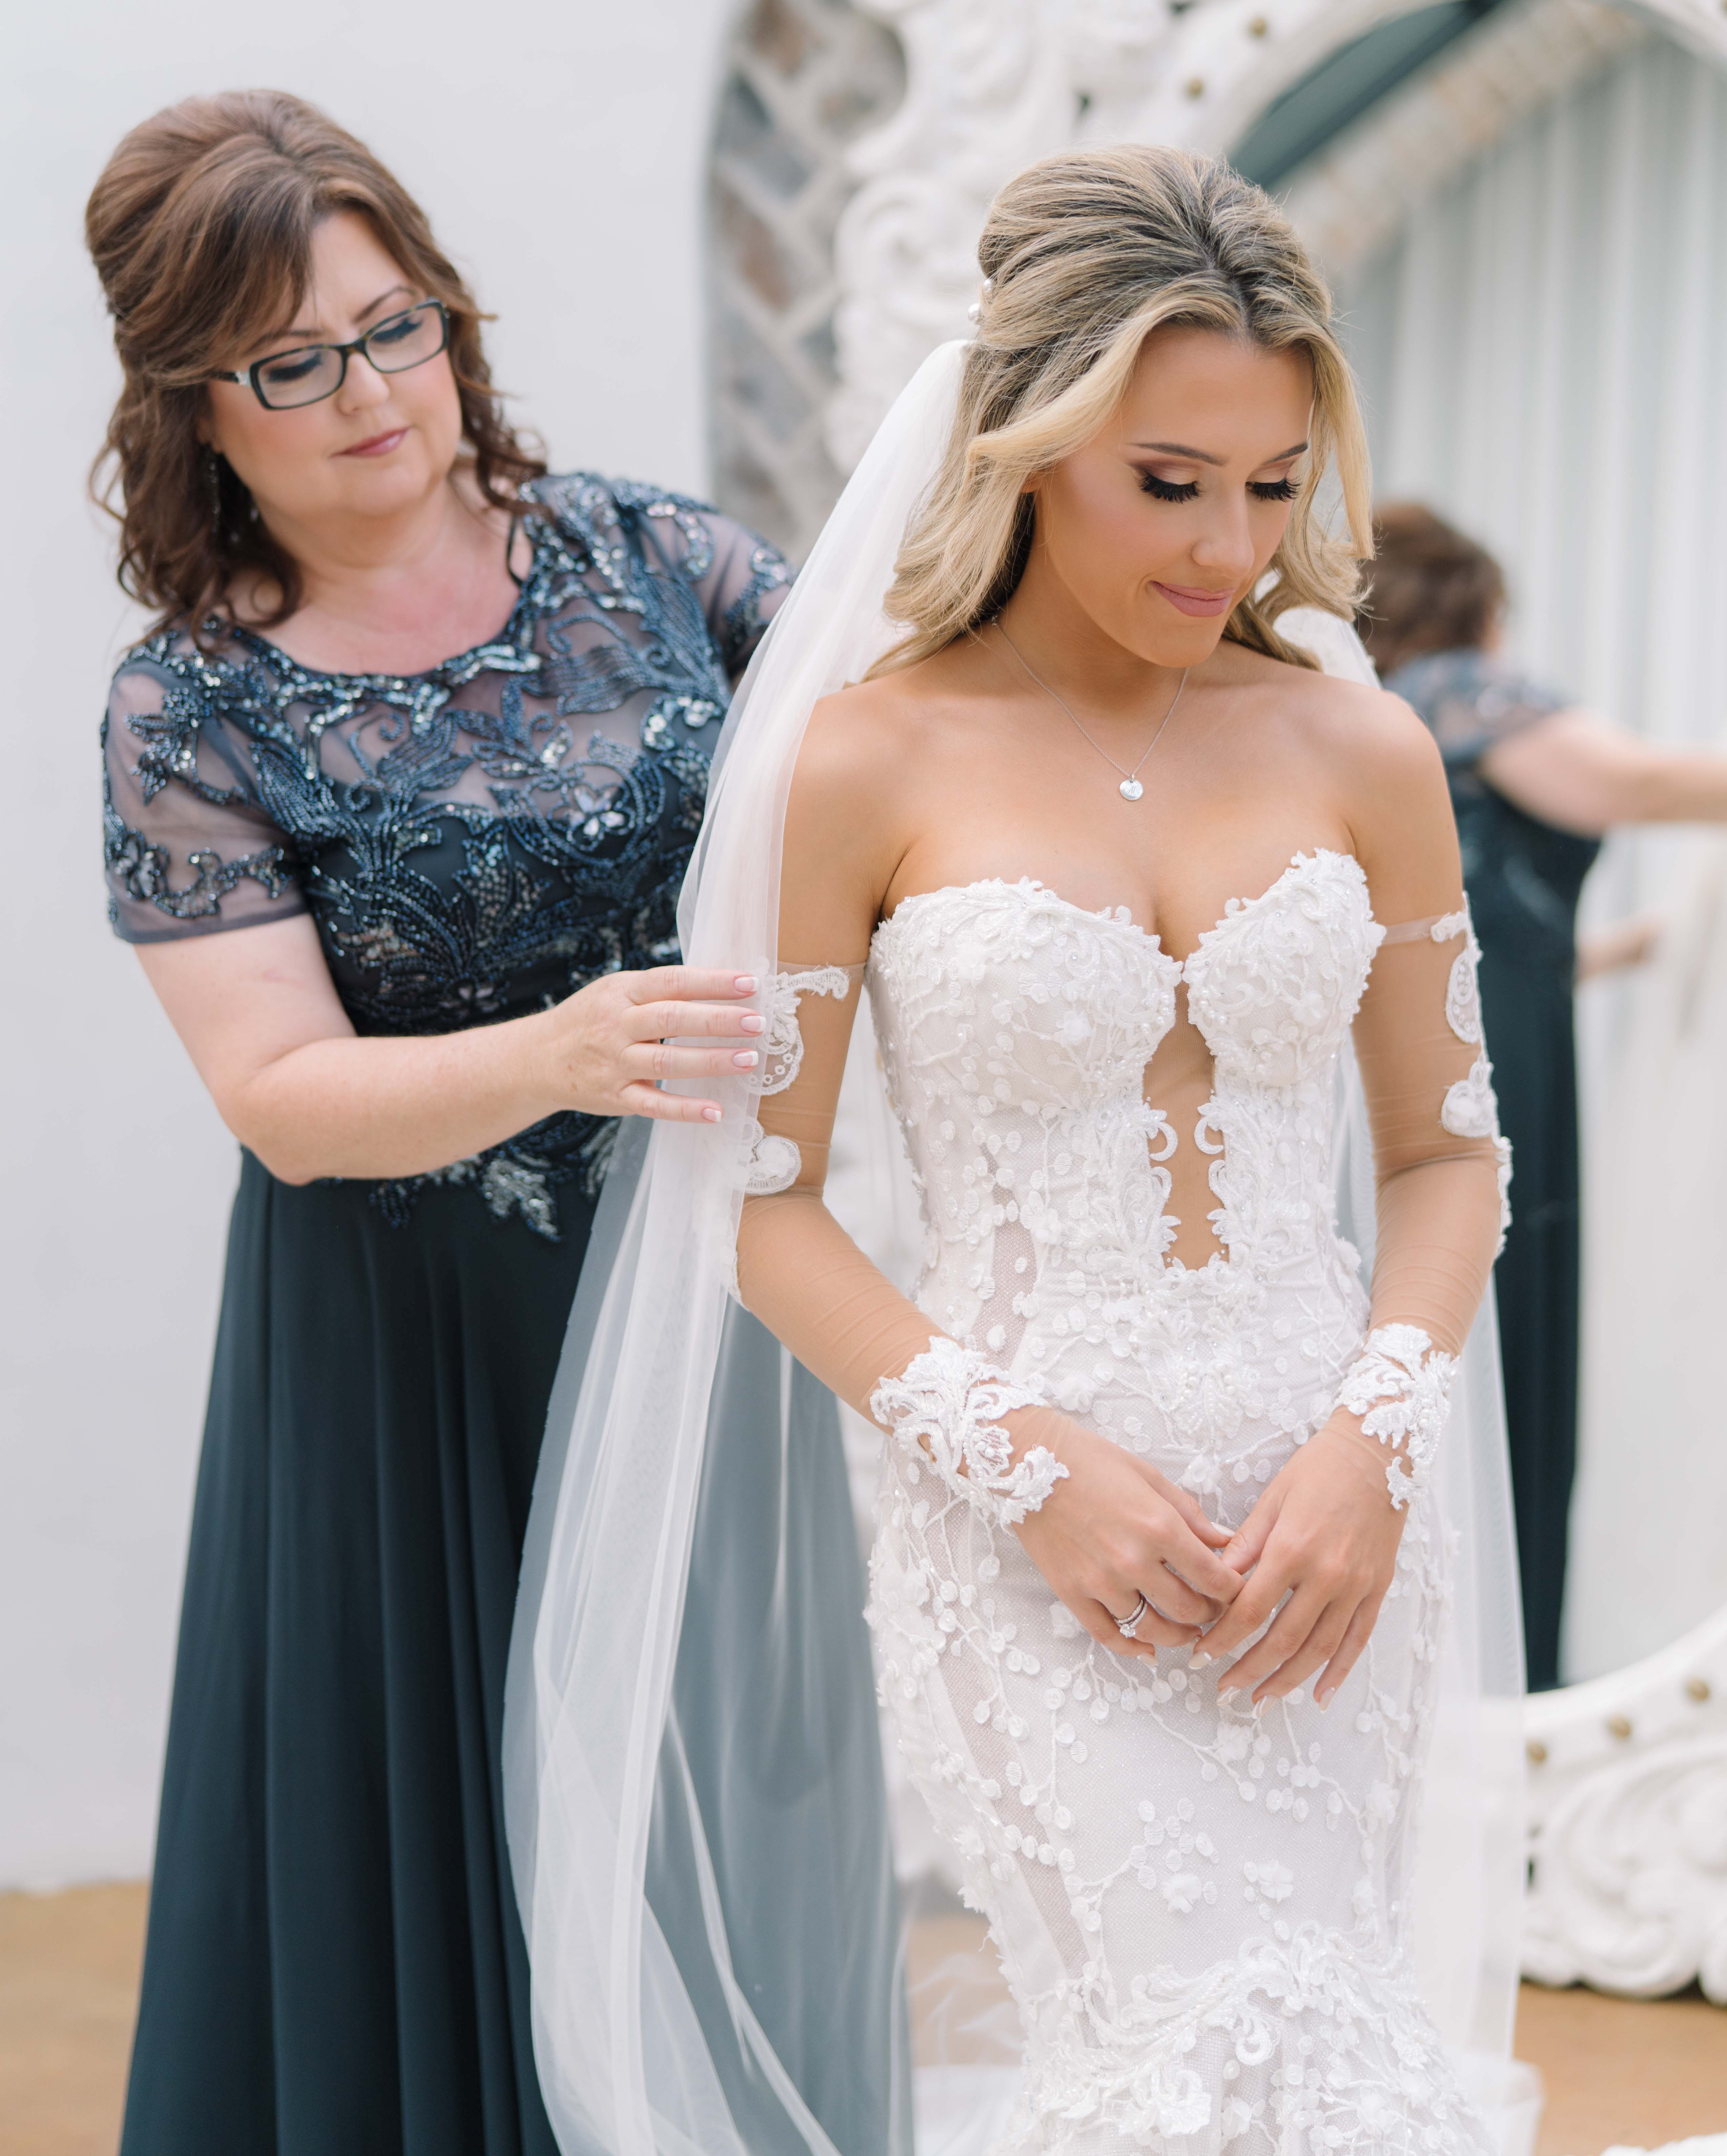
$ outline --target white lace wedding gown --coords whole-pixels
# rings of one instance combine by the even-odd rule
[[[1178,1650],[1132,1661],[1094,1645],[1052,1594],[1017,1539],[891,1445],[873,1560],[872,1614],[885,1693],[911,1773],[961,1860],[969,1900],[987,1917],[1026,2028],[1025,2093],[1005,2147],[1072,2156],[1485,2153],[1488,2130],[1458,2090],[1404,1953],[1413,1804],[1432,1707],[1446,1589],[1443,1537],[1429,1494],[1413,1503],[1391,1590],[1366,1651],[1326,1712],[1300,1693],[1257,1715]],[[1332,1100],[1335,1069],[1381,937],[1358,864],[1323,850],[1297,860],[1260,898],[1232,906],[1182,967],[1125,914],[1089,913],[1034,883],[987,881],[907,898],[875,933],[867,978],[889,1082],[920,1188],[928,1241],[917,1303],[932,1322],[1156,1465],[1233,1527],[1294,1448],[1329,1414],[1367,1325],[1353,1253],[1335,1229]],[[1215,1093],[1195,1132],[1176,1132],[1140,1096],[1145,1067],[1171,1024],[1184,978],[1190,1014],[1216,1059]],[[1186,1142],[1212,1152],[1219,1254],[1196,1270],[1171,1257],[1166,1159]]]

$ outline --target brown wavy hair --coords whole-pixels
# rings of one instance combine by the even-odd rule
[[[1504,607],[1508,593],[1504,574],[1494,557],[1424,505],[1414,502],[1391,502],[1376,511],[1374,526],[1376,555],[1356,621],[1359,631],[1382,678],[1423,653],[1484,645]]]
[[[985,277],[976,337],[967,349],[954,429],[930,491],[907,533],[884,610],[910,632],[871,671],[876,675],[916,663],[993,617],[1012,596],[1030,554],[1036,507],[1023,483],[1089,440],[1120,403],[1145,337],[1159,326],[1191,326],[1308,355],[1314,381],[1309,469],[1272,565],[1275,582],[1235,606],[1224,637],[1288,664],[1314,667],[1312,656],[1278,634],[1276,619],[1292,607],[1317,607],[1348,619],[1354,610],[1361,563],[1371,552],[1366,449],[1350,371],[1334,330],[1330,295],[1288,222],[1267,195],[1221,162],[1181,150],[1127,146],[1066,151],[1043,158],[1009,182],[992,203],[977,253]],[[1333,470],[1347,530],[1330,529],[1324,489]]]
[[[204,451],[197,434],[211,372],[299,306],[309,284],[312,234],[325,218],[344,210],[361,215],[410,282],[444,303],[450,318],[449,352],[474,480],[487,503],[513,509],[522,485],[545,474],[545,459],[508,424],[482,348],[480,309],[410,194],[363,145],[312,105],[279,90],[249,90],[183,100],[132,129],[112,153],[86,206],[85,237],[110,313],[125,382],[91,472],[91,494],[120,523],[119,582],[129,595],[158,610],[157,628],[182,621],[196,629],[243,575],[276,597],[258,626],[278,624],[298,608],[303,593],[300,567],[270,534],[244,485],[223,458]]]

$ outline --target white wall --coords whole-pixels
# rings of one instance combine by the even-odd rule
[[[62,0],[10,18],[0,102],[0,198],[6,205],[5,451],[0,563],[5,805],[0,814],[6,1012],[0,1076],[0,1887],[143,1873],[148,1862],[185,1535],[235,1154],[126,951],[107,935],[101,895],[96,729],[109,671],[136,622],[113,584],[107,536],[82,490],[117,378],[105,316],[79,241],[83,203],[107,152],[126,127],[183,94],[265,83],[311,97],[367,141],[413,189],[497,321],[489,338],[495,373],[547,439],[556,468],[582,465],[703,490],[706,476],[701,244],[705,153],[729,0],[523,0],[498,11],[426,0],[299,0],[287,10],[169,0]]]

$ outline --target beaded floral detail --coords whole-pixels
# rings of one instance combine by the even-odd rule
[[[925,1448],[887,1447],[870,1579],[881,1685],[909,1770],[960,1861],[968,1901],[987,1916],[1027,2034],[1023,2101],[1000,2148],[1008,2156],[1079,2156],[1168,2147],[1235,2156],[1325,2148],[1352,2156],[1489,2156],[1489,2133],[1458,2087],[1410,1973],[1405,1941],[1415,1794],[1431,1720],[1448,1594],[1445,1536],[1429,1492],[1413,1496],[1382,1612],[1361,1658],[1323,1713],[1302,1691],[1255,1712],[1178,1649],[1142,1658],[1098,1644],[1051,1594],[1015,1535],[928,1467]],[[920,1187],[927,1237],[920,1309],[994,1372],[1032,1386],[1201,1496],[1213,1519],[1233,1530],[1296,1445],[1327,1418],[1367,1332],[1366,1296],[1334,1223],[1333,1081],[1381,936],[1357,863],[1326,851],[1299,858],[1264,895],[1234,906],[1181,966],[1122,913],[1089,913],[1036,885],[984,882],[904,901],[875,936],[869,980],[879,1042]],[[1171,1024],[1184,979],[1190,1014],[1213,1055],[1213,1090],[1190,1137],[1142,1100],[1145,1068]],[[1187,1142],[1208,1148],[1220,1253],[1191,1269],[1171,1255],[1167,1158]]]
[[[1425,1331],[1407,1323],[1375,1327],[1340,1389],[1339,1405],[1361,1418],[1364,1433],[1399,1450],[1386,1466],[1386,1480],[1392,1506],[1400,1508],[1427,1484],[1448,1416],[1458,1358],[1436,1348]]]
[[[336,675],[300,665],[266,639],[213,619],[197,639],[169,630],[134,648],[116,674],[105,731],[105,836],[112,914],[123,937],[151,942],[310,912],[343,1005],[361,1034],[439,1034],[539,1010],[607,971],[652,967],[676,957],[675,901],[703,812],[715,722],[790,572],[775,552],[694,502],[658,489],[577,475],[538,482],[531,563],[509,620],[495,637],[419,675]],[[597,1183],[610,1147],[611,1123],[573,1112],[558,1116],[433,1175],[374,1182],[371,1194],[392,1221],[405,1220],[420,1193],[440,1182],[474,1188],[490,1213],[556,1238],[559,1184]]]
[[[1009,1411],[1045,1404],[1042,1388],[1017,1383],[974,1353],[940,1335],[895,1378],[883,1378],[870,1399],[871,1414],[880,1426],[894,1434],[905,1459],[904,1473],[915,1485],[925,1460],[947,1487],[1004,1528],[1016,1526],[1044,1503],[1068,1471],[1046,1447],[1033,1446],[1015,1463],[1011,1438],[997,1419]]]

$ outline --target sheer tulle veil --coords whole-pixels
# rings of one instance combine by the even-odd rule
[[[872,2156],[909,2142],[908,2076],[894,1961],[895,1922],[874,1728],[860,1733],[847,1703],[872,1705],[855,1623],[812,1649],[806,1615],[844,1575],[812,1577],[807,1553],[836,1527],[751,1481],[751,1460],[793,1465],[814,1389],[782,1353],[741,1353],[732,1288],[735,1225],[756,1128],[754,1091],[741,1080],[725,1086],[720,1126],[636,1128],[610,1176],[575,1310],[534,1501],[506,1698],[505,1779],[510,1845],[530,1963],[537,2071],[561,2149],[618,2156]],[[705,823],[679,909],[688,959],[775,974],[780,846],[790,776],[812,705],[864,672],[899,634],[880,610],[907,522],[933,476],[952,424],[965,345],[932,353],[884,421],[751,667],[724,732]],[[1426,1871],[1444,1884],[1422,1901],[1419,1953],[1447,2038],[1490,2067],[1508,2056],[1521,1859],[1515,1703],[1520,1657],[1496,1358],[1487,1319],[1478,1326],[1448,1445],[1446,1497],[1461,1558],[1437,1756],[1425,1811]],[[770,2033],[798,2020],[796,1940],[814,1912],[858,1943],[848,1978],[877,2000],[856,2031],[858,2063],[885,2086],[853,2112],[800,2089]],[[748,1525],[763,1586],[749,1620],[689,1587],[700,1511]],[[676,1676],[685,1625],[718,1642],[704,1658],[700,1711],[719,1732],[774,1731],[773,1746],[720,1743],[694,1767]],[[1340,1204],[1371,1259],[1371,1167],[1345,1075]],[[1360,673],[1368,663],[1345,624],[1285,615],[1330,671]],[[885,1143],[879,1100],[860,1120],[864,1147]],[[886,1194],[893,1183],[886,1158],[865,1182]],[[843,1480],[822,1501],[836,1517],[845,1504]],[[865,1086],[881,1083],[867,1059],[853,1059]]]

